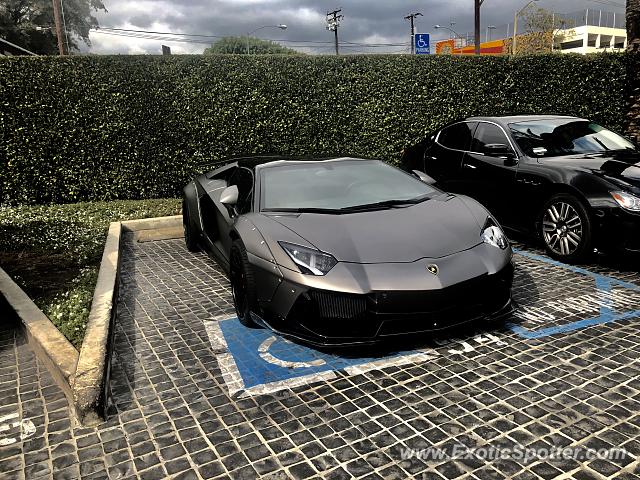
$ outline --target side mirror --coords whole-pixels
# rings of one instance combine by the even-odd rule
[[[436,183],[436,180],[431,177],[425,173],[418,170],[413,170],[412,173],[416,177],[423,182],[427,184],[432,185]]]
[[[486,144],[484,147],[484,152],[486,155],[498,157],[513,155],[513,151],[508,145],[504,144]]]
[[[487,155],[492,157],[503,158],[505,166],[516,166],[518,163],[518,159],[511,147],[505,144],[486,144],[484,147],[484,153]]]
[[[235,206],[238,200],[239,193],[238,188],[235,184],[224,189],[220,197],[220,202],[226,206],[231,207]]]

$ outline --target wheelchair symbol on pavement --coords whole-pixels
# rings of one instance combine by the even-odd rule
[[[19,420],[19,413],[14,413],[0,417],[0,433],[9,432],[15,428],[16,432],[13,437],[0,438],[0,447],[17,443],[18,440],[22,441],[34,435],[36,431],[35,426],[31,420]]]
[[[258,348],[259,356],[266,362],[286,368],[305,368],[322,366],[326,364],[325,359],[319,358],[308,362],[296,361],[289,361],[278,358],[269,352],[269,349],[273,343],[277,341],[277,336],[271,336],[263,341]],[[281,339],[286,343],[291,344],[291,341],[286,339]]]

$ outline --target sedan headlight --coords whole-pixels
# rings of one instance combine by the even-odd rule
[[[315,249],[310,248],[284,242],[279,242],[280,245],[298,267],[303,274],[309,274],[321,276],[327,273],[337,264],[337,260],[332,256]]]
[[[638,212],[640,211],[640,198],[636,197],[636,196],[626,192],[620,191],[615,192],[611,192],[611,194],[614,199],[622,208],[633,211]]]
[[[486,223],[481,236],[483,242],[503,250],[507,248],[509,245],[508,239],[500,228],[495,224],[491,218],[489,218]]]

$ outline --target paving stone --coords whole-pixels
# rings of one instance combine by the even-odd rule
[[[583,328],[579,322],[599,316],[599,305],[592,299],[605,298],[613,311],[640,311],[640,290],[623,286],[640,286],[640,275],[607,259],[586,268],[601,278],[545,260],[540,252],[517,245],[514,295],[520,310],[505,328],[487,331],[480,326],[426,339],[421,346],[435,353],[431,361],[386,363],[359,373],[339,369],[333,377],[261,394],[232,391],[219,360],[229,351],[212,342],[211,327],[234,315],[228,282],[220,269],[202,253],[188,253],[180,239],[135,243],[130,235],[123,242],[122,272],[115,330],[109,421],[96,428],[80,428],[73,423],[65,398],[14,324],[0,325],[0,417],[22,412],[20,420],[31,420],[37,431],[32,437],[0,448],[0,472],[11,472],[11,478],[186,478],[409,478],[553,478],[569,471],[574,478],[624,477],[633,470],[632,458],[581,461],[569,459],[491,460],[475,456],[467,458],[401,459],[408,449],[451,449],[457,444],[469,449],[526,447],[535,449],[556,447],[625,448],[632,455],[640,455],[640,341],[638,316]]]

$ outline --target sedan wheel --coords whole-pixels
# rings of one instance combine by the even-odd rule
[[[583,257],[588,251],[591,241],[591,231],[588,213],[582,204],[574,196],[561,194],[554,197],[545,205],[541,218],[542,236],[547,250],[551,256],[566,261],[574,261]]]

